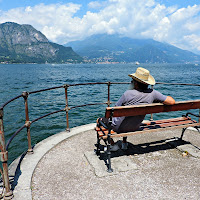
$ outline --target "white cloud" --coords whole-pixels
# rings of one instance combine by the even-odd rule
[[[200,50],[200,36],[198,35],[193,34],[189,35],[184,36],[184,38],[183,38],[191,48],[192,46],[193,48],[198,50],[199,52]]]
[[[189,6],[186,8],[179,9],[174,12],[169,18],[171,25],[168,31],[168,37],[166,38],[167,42],[171,41],[171,43],[181,48],[183,48],[187,50],[191,50],[195,52],[196,50],[200,50],[197,47],[197,41],[200,40],[200,5],[196,5],[192,6]],[[195,36],[195,37],[192,36],[196,35]]]
[[[106,1],[91,1],[88,5],[89,8],[95,9],[99,9],[105,7],[107,3]]]
[[[6,12],[1,11],[0,19],[0,23],[8,21],[13,21],[22,24],[30,24],[46,35],[48,39],[61,44],[64,44],[70,41],[76,40],[80,40],[92,34],[107,33],[111,34],[118,33],[124,36],[135,38],[152,38],[159,41],[167,42],[182,48],[194,51],[200,51],[199,47],[200,33],[200,5],[189,6],[184,8],[179,9],[175,6],[167,7],[156,2],[156,0],[108,0],[102,2],[100,5],[100,1],[93,1],[88,4],[88,7],[92,9],[99,9],[95,12],[88,11],[81,17],[77,17],[77,12],[81,9],[81,5],[71,3],[67,4],[53,4],[49,5],[39,4],[33,7],[19,8],[13,9]]]
[[[26,7],[25,11],[27,12],[31,12],[32,10],[30,6],[29,6],[27,7]]]

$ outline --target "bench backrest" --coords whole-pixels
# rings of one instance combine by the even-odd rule
[[[142,115],[149,114],[165,112],[178,111],[185,110],[196,109],[200,108],[200,100],[192,100],[190,101],[181,101],[177,102],[173,105],[165,105],[161,103],[146,104],[142,105],[123,106],[111,107],[107,107],[106,110],[105,117],[108,118],[112,115],[113,117],[132,116]]]

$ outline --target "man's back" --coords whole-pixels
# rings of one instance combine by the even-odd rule
[[[157,91],[152,89],[147,89],[143,91],[141,90],[132,89],[134,90],[127,90],[121,97],[118,101],[115,106],[122,106],[133,105],[148,104],[152,103],[156,101],[162,102],[165,101],[166,97],[166,96]],[[121,132],[127,132],[136,130],[139,126],[142,121],[144,120],[145,116],[136,116],[132,117],[114,117],[112,122],[113,130],[120,133]]]

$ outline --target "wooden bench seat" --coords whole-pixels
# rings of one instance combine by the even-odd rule
[[[107,146],[108,164],[108,172],[112,172],[110,156],[111,152],[110,151],[110,138],[119,137],[125,137],[127,136],[158,131],[169,129],[178,128],[183,128],[182,133],[180,139],[182,139],[185,130],[189,127],[194,127],[198,129],[200,126],[199,110],[197,115],[190,113],[188,113],[184,116],[176,118],[164,119],[153,121],[146,121],[141,124],[138,130],[133,132],[121,133],[117,134],[117,133],[113,131],[111,125],[99,124],[98,122],[95,129],[97,134],[97,147],[96,152],[98,156],[100,153],[99,145],[100,147],[100,141],[103,140]],[[157,113],[177,111],[196,109],[200,109],[200,100],[194,100],[190,101],[185,101],[177,102],[173,105],[165,105],[160,103],[156,103],[143,105],[121,106],[117,107],[106,107],[105,117],[111,122],[113,117],[120,117],[124,116],[126,117],[131,116],[144,115],[148,114]],[[195,117],[199,119],[197,121],[188,116],[190,114],[193,118]]]
[[[123,137],[131,135],[141,134],[142,133],[146,133],[154,131],[160,131],[160,129],[164,129],[166,128],[171,129],[179,127],[180,128],[184,128],[189,126],[191,127],[200,125],[197,121],[193,120],[189,117],[180,117],[178,118],[167,119],[163,120],[149,121],[141,124],[139,129],[133,132],[123,133],[118,134],[112,130],[111,131],[111,138],[118,137]],[[102,138],[102,139],[106,139],[108,136],[109,130],[103,127],[102,126],[100,130],[99,126],[94,129],[97,131],[98,136]]]

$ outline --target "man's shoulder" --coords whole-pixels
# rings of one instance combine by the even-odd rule
[[[126,95],[127,94],[132,94],[138,92],[137,90],[133,89],[129,90],[127,90],[123,93]]]
[[[138,90],[134,89],[130,90],[126,90],[125,93],[126,94],[140,93],[151,93],[156,91],[154,89],[150,89],[150,88],[146,90]]]
[[[162,102],[165,101],[165,100],[167,96],[156,90],[152,90],[154,91],[153,95],[154,93],[154,97]]]
[[[162,94],[162,93],[157,90],[153,89],[152,91],[153,93]]]
[[[139,93],[147,93],[156,92],[156,90],[152,89],[148,88],[150,89],[144,90],[138,90],[134,89],[128,90],[125,91],[124,94],[128,94]]]

